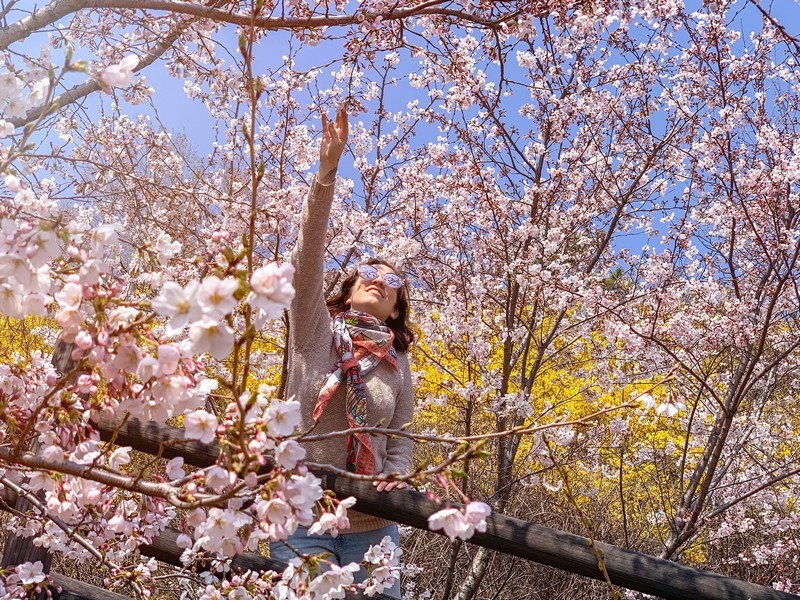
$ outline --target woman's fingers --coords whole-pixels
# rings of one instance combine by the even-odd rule
[[[330,121],[325,113],[321,113],[322,133],[322,137],[319,150],[320,162],[320,167],[319,172],[322,178],[319,180],[329,184],[331,177],[331,173],[335,174],[340,159],[343,153],[349,132],[349,128],[346,111],[341,108],[337,113],[334,121]]]
[[[349,132],[349,124],[347,114],[345,109],[341,108],[337,113],[336,122],[337,120],[337,126],[339,130],[340,136],[343,140],[347,139]]]
[[[402,481],[373,481],[373,485],[376,487],[376,491],[381,492],[388,492],[394,489],[402,489],[410,487],[406,482]]]

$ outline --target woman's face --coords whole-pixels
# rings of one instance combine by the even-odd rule
[[[356,279],[349,297],[344,302],[352,309],[370,314],[384,322],[389,318],[394,318],[398,317],[397,302],[398,290],[385,284],[383,277],[388,274],[394,274],[393,270],[386,265],[380,264],[371,265],[378,273],[374,279],[368,280],[359,275]]]

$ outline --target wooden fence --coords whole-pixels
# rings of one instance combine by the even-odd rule
[[[594,542],[595,548],[602,552],[604,565],[612,584],[670,600],[800,600],[799,596],[723,576],[600,542]],[[598,580],[605,580],[589,539],[494,513],[488,518],[486,532],[475,534],[470,543]],[[182,456],[187,464],[197,467],[206,467],[214,464],[219,453],[218,445],[184,440],[182,429],[133,419],[122,422],[106,420],[100,424],[102,439],[166,458]],[[358,499],[358,511],[427,530],[427,518],[440,508],[423,494],[412,490],[395,490],[389,494],[378,494],[370,482],[356,481],[329,473],[319,472],[324,487],[340,497],[354,496]],[[168,530],[141,549],[142,553],[169,564],[178,565],[181,551],[175,544],[178,531]],[[121,596],[54,574],[55,582],[65,589],[60,598],[115,600]],[[233,569],[282,570],[284,564],[254,553],[243,553],[233,559]],[[9,565],[35,559],[25,541],[16,539],[4,554],[3,565]],[[5,499],[10,505],[12,499],[7,494]],[[272,467],[266,464],[264,472]]]
[[[604,567],[612,584],[669,600],[800,600],[799,596],[723,576],[600,542],[593,542],[587,538],[493,513],[487,520],[487,531],[475,533],[469,543],[602,581],[606,579],[598,566],[597,551],[602,553]],[[183,429],[135,419],[101,421],[99,428],[103,440],[166,459],[182,456],[186,464],[202,468],[215,464],[220,450],[216,443],[206,444],[184,439]],[[395,490],[388,494],[378,494],[370,482],[355,480],[319,471],[323,486],[341,498],[352,496],[358,500],[357,508],[361,512],[429,531],[427,518],[440,508],[423,494],[409,489]],[[53,596],[61,599],[120,600],[125,597],[52,572],[51,578],[64,591]],[[2,567],[38,560],[49,570],[50,558],[45,551],[32,545],[29,539],[10,536],[3,551]],[[142,554],[153,557],[165,563],[179,566],[181,551],[176,544],[177,530],[166,530],[149,544],[141,547]],[[282,571],[286,564],[252,553],[243,553],[233,558],[232,569]],[[58,341],[52,360],[61,373],[71,372],[70,345]],[[0,508],[24,512],[31,506],[24,498],[16,498],[7,490],[0,489]],[[270,472],[272,464],[262,466],[262,472]],[[383,595],[375,595],[376,600],[388,599]]]

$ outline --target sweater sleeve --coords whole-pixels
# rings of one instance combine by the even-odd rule
[[[323,293],[323,270],[326,235],[334,191],[334,183],[322,184],[315,177],[303,205],[300,230],[291,261],[295,269],[294,281],[295,295],[290,308],[290,324],[295,347],[300,348],[313,346],[329,328],[329,316]]]
[[[401,370],[402,376],[402,386],[397,395],[395,411],[389,427],[391,429],[399,429],[412,422],[414,411],[414,395],[410,368],[407,355],[400,355],[405,360],[398,360],[398,366]],[[388,437],[386,448],[386,456],[383,469],[384,473],[392,473],[407,474],[411,471],[414,440],[404,437]],[[410,431],[410,427],[405,430]]]

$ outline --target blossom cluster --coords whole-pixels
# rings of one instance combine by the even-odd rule
[[[446,508],[438,511],[428,517],[428,525],[431,530],[441,530],[453,541],[457,539],[466,540],[472,537],[475,532],[485,532],[487,527],[486,520],[492,512],[488,504],[481,502],[474,501],[467,503],[463,508]]]
[[[43,572],[43,565],[41,561],[27,562],[15,566],[12,571],[5,575],[0,575],[0,597],[7,598],[23,598],[44,593],[47,587],[51,583],[46,573]]]
[[[348,591],[356,589],[354,576],[363,566],[368,576],[359,586],[368,597],[385,592],[393,587],[400,577],[402,566],[399,561],[403,551],[393,542],[389,536],[385,536],[379,543],[369,547],[360,565],[355,563],[341,565],[322,559],[309,560],[293,559],[283,573],[273,592],[274,597],[294,600],[309,597],[325,600],[343,599]]]
[[[0,119],[0,138],[5,138],[13,133],[14,127],[7,119],[17,119],[25,117],[32,108],[40,106],[50,92],[51,82],[46,68],[38,67],[36,68],[12,70],[8,69],[0,72],[0,116],[5,117]],[[39,65],[49,65],[49,53],[44,48],[39,58]]]
[[[283,58],[254,65],[221,50],[228,36],[214,20],[136,10],[85,10],[49,24],[53,49],[96,54],[102,116],[61,106],[33,136],[34,108],[61,86],[47,53],[26,57],[31,44],[10,41],[10,33],[37,26],[18,2],[8,10],[0,88],[2,199],[0,203],[0,313],[71,345],[71,381],[61,380],[42,353],[21,352],[0,366],[3,448],[20,452],[36,441],[43,461],[92,475],[84,478],[6,463],[3,482],[42,492],[44,507],[120,566],[174,517],[180,504],[187,560],[217,556],[288,535],[299,523],[333,535],[347,528],[349,500],[331,503],[302,467],[304,451],[295,438],[297,403],[256,387],[280,369],[281,323],[275,320],[292,298],[292,271],[285,261],[297,232],[307,179],[301,174],[316,161],[312,113],[345,99],[351,112],[350,163],[341,170],[325,257],[342,265],[370,246],[412,267],[414,316],[428,346],[415,374],[421,389],[437,394],[424,411],[447,416],[447,430],[510,435],[508,472],[475,487],[502,501],[533,481],[560,495],[567,479],[550,484],[562,453],[569,452],[569,485],[590,499],[586,511],[618,502],[599,481],[614,474],[628,495],[641,494],[641,511],[627,525],[668,530],[667,553],[683,551],[711,521],[722,524],[702,554],[729,568],[780,566],[780,586],[798,586],[790,533],[798,512],[791,458],[800,453],[791,408],[798,367],[797,181],[800,170],[797,45],[752,2],[659,0],[576,3],[548,14],[530,2],[463,2],[443,19],[436,9],[398,21],[395,2],[366,0],[353,15],[356,25],[340,29],[328,11],[350,10],[345,1],[317,5],[291,0],[286,13],[304,23]],[[135,453],[100,442],[96,420],[125,416],[182,423],[187,441],[220,444],[221,460],[197,470],[176,460],[139,469]],[[202,113],[185,138],[160,124],[157,113],[127,116],[128,100],[145,98],[142,83],[149,61],[166,66]],[[563,417],[570,420],[625,400],[639,401],[646,411],[618,411],[606,427],[564,427],[549,434],[550,445],[518,443],[518,431]],[[486,527],[479,504],[432,515],[431,524],[455,540]],[[13,524],[46,546],[79,559],[91,553],[51,524],[33,519]],[[270,584],[256,573],[216,580],[208,596],[266,589]],[[321,63],[304,52],[330,35],[344,45]],[[675,364],[675,379],[651,394],[630,395],[652,381]],[[344,567],[316,585],[338,595],[351,570]],[[685,490],[676,464],[694,470],[697,491]],[[641,469],[668,497],[652,503]],[[122,491],[114,482],[134,472],[139,492]],[[243,49],[267,32],[241,27]],[[735,489],[740,503],[729,509],[723,492]],[[758,482],[774,481],[765,494],[750,494]],[[61,214],[58,203],[75,198],[72,214]],[[149,565],[131,571],[146,582]],[[469,422],[454,423],[456,404]],[[268,15],[275,2],[253,5]],[[675,507],[667,523],[663,503]],[[483,28],[483,17],[502,26]]]
[[[199,282],[193,280],[184,285],[171,281],[165,283],[160,294],[153,299],[151,305],[156,313],[171,318],[166,329],[171,336],[180,333],[188,326],[189,350],[196,354],[208,353],[220,361],[230,354],[234,340],[234,330],[226,320],[240,304],[237,298],[241,283],[236,277],[228,276],[221,279],[214,274]],[[279,265],[271,263],[255,270],[250,279],[250,289],[246,299],[247,304],[254,310],[254,321],[257,329],[261,329],[267,320],[277,318],[289,304],[294,295],[294,289],[290,283],[295,269],[290,265]]]

